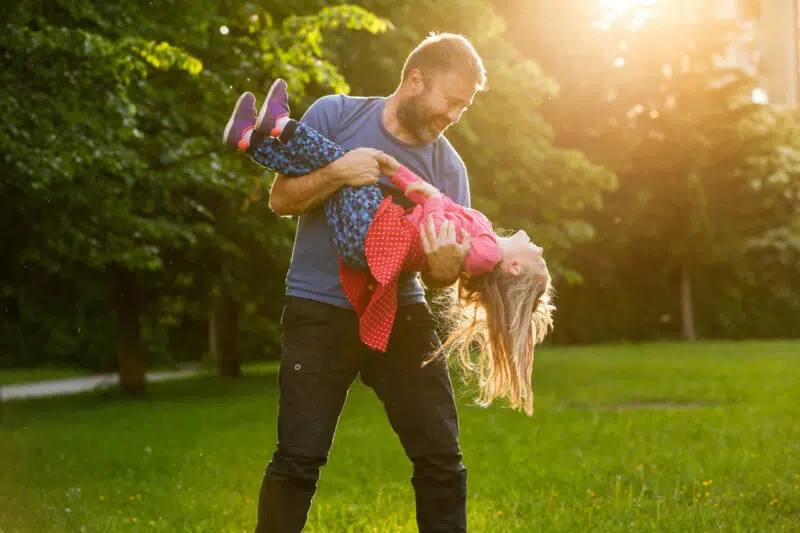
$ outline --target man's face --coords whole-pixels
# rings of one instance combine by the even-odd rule
[[[450,125],[457,123],[463,113],[471,104],[477,91],[475,83],[455,72],[440,73],[423,79],[419,71],[413,71],[408,78],[410,95],[398,107],[398,120],[405,129],[421,143],[429,143],[435,141]]]

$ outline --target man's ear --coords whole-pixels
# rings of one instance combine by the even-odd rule
[[[420,70],[416,68],[410,70],[407,74],[406,82],[409,91],[411,95],[415,96],[424,92],[425,90],[425,80]]]

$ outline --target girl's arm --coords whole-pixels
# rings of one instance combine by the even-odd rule
[[[423,180],[405,167],[401,165],[389,179],[394,184],[403,191],[406,196],[423,209],[423,220],[427,220],[429,216],[433,218],[436,230],[446,218],[445,213],[449,211],[456,211],[461,208],[455,204],[435,187],[429,183]]]
[[[462,270],[472,276],[484,274],[492,270],[500,261],[500,250],[497,242],[497,238],[489,221],[482,213],[475,211],[470,211],[472,222],[468,230],[472,236],[470,251],[463,265]]]
[[[406,196],[423,209],[423,220],[427,220],[430,215],[433,219],[437,230],[446,218],[445,212],[463,212],[463,208],[454,203],[450,198],[443,194],[435,187],[418,176],[402,165],[398,165],[389,178],[390,182],[397,186]],[[382,164],[382,172],[385,170]]]
[[[406,167],[402,165],[394,158],[382,152],[377,158],[379,163],[381,173],[387,176],[388,180],[399,189],[413,202],[418,205],[423,205],[426,199],[441,194],[435,187],[422,179]]]
[[[426,199],[441,194],[437,189],[405,167],[401,165],[392,173],[386,173],[390,182],[397,187],[412,201],[418,205],[423,205]]]
[[[411,200],[418,205],[422,206],[426,217],[430,214],[437,220],[437,228],[439,220],[444,218],[444,213],[451,211],[461,211],[463,208],[454,203],[451,199],[442,193],[434,186],[424,180],[403,166],[400,166],[394,174],[388,179],[394,184]]]

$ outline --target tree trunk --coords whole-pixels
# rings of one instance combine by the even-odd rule
[[[684,260],[681,269],[680,296],[681,302],[682,326],[682,335],[684,340],[691,341],[697,341],[697,336],[693,313],[692,289],[691,268],[689,262]]]
[[[208,323],[208,355],[212,361],[218,360],[219,356],[218,341],[218,297],[212,293]]]
[[[219,376],[226,378],[238,378],[241,374],[241,363],[237,348],[239,328],[240,305],[224,287],[219,300],[218,314],[215,314],[217,329],[216,339],[217,343],[217,352],[219,359]]]
[[[136,274],[125,268],[117,267],[112,270],[116,291],[116,300],[119,322],[118,357],[120,384],[123,391],[134,395],[143,395],[146,389],[145,374],[145,365],[141,343]]]

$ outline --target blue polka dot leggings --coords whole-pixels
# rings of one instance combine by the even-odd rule
[[[299,122],[291,121],[287,126],[279,139],[254,132],[247,152],[255,162],[287,177],[295,177],[302,176],[321,168],[342,157],[346,152],[343,148],[328,139],[312,128]],[[324,211],[333,236],[335,247],[340,257],[350,266],[360,268],[367,268],[364,247],[366,234],[383,196],[377,185],[359,187],[343,186],[326,201]]]

